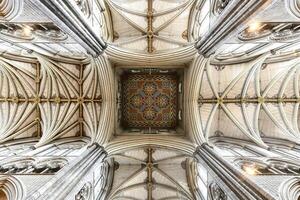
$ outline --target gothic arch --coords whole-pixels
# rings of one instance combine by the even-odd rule
[[[0,21],[10,21],[12,20],[20,14],[23,8],[23,4],[24,4],[23,0],[4,0],[0,2]]]
[[[286,3],[288,8],[293,15],[299,18],[300,18],[300,1],[298,0],[286,0]]]
[[[26,195],[24,194],[26,193],[22,184],[21,181],[14,177],[10,176],[3,175],[1,176],[0,177],[0,190],[1,190],[5,193],[8,200],[22,200],[24,199]]]
[[[289,179],[281,184],[279,188],[279,192],[280,200],[286,200],[295,199],[299,199],[300,195],[300,179],[299,177],[296,177]]]

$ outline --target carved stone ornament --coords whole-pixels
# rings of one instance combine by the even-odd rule
[[[215,3],[214,9],[214,13],[217,14],[221,14],[225,9],[231,0],[217,0]]]
[[[75,0],[75,1],[77,5],[84,15],[88,18],[92,15],[90,14],[92,13],[90,4],[89,0]]]
[[[210,195],[211,199],[214,200],[227,200],[227,196],[223,190],[221,189],[217,183],[211,183],[209,187]]]
[[[91,183],[85,183],[83,187],[80,190],[75,196],[75,200],[86,200],[90,199],[90,196],[92,187]]]

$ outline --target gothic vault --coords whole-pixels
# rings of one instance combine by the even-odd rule
[[[0,200],[226,200],[300,200],[300,4],[300,0],[0,0]]]

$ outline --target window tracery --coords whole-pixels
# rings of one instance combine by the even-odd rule
[[[216,146],[222,150],[222,154],[229,156],[262,156],[259,153],[252,150],[246,146],[244,146],[232,143],[228,144],[224,143],[216,143]]]
[[[271,159],[273,160],[262,161],[254,160],[241,160],[237,163],[243,171],[250,175],[299,175],[300,173],[300,166],[296,164],[292,163],[282,160],[275,160]]]
[[[13,19],[19,15],[22,12],[23,8],[24,1],[22,0],[4,0],[0,1],[0,20],[9,21]]]
[[[1,164],[0,165],[0,174],[52,174],[56,173],[61,169],[67,164],[67,161],[66,161],[62,159],[58,160],[52,159],[53,160],[48,160],[44,161],[36,162],[33,160],[24,160]]]
[[[8,37],[9,39],[13,39],[21,41],[46,41],[44,40],[51,41],[63,41],[67,39],[68,37],[66,34],[61,31],[58,27],[51,23],[30,24],[8,23],[4,23],[0,24],[0,33],[2,37]]]
[[[243,31],[238,35],[238,38],[242,41],[258,40],[265,39],[275,42],[280,42],[293,41],[297,40],[300,36],[300,24],[296,23],[258,23],[257,26],[256,30],[251,30],[250,26]]]
[[[195,21],[192,24],[191,30],[193,40],[198,40],[208,31],[210,26],[211,10],[211,1],[209,0],[205,0],[207,1],[198,1],[195,6],[193,13]]]

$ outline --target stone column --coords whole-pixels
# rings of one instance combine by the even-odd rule
[[[66,200],[71,199],[75,199],[75,197],[82,189],[87,183],[93,185],[94,177],[97,169],[97,173],[105,175],[104,179],[106,179],[106,169],[105,172],[100,171],[106,167],[102,167],[105,163],[104,159],[106,158],[107,154],[103,148],[97,144],[93,144],[77,159],[73,162],[66,166],[48,182],[43,186],[36,191],[31,195],[26,198],[32,200],[38,199],[39,200],[53,200],[62,199]],[[94,189],[93,186],[87,195],[91,196],[104,196],[99,194],[94,194]],[[102,190],[102,192],[106,192],[106,190]]]
[[[226,195],[231,198],[227,198],[227,199],[260,200],[274,199],[245,176],[239,171],[234,167],[232,163],[229,163],[214,151],[214,149],[207,144],[203,144],[198,147],[194,155],[197,161],[207,168],[208,172],[214,179],[220,185],[225,187],[222,189]],[[223,198],[216,198],[219,199],[225,199]]]

